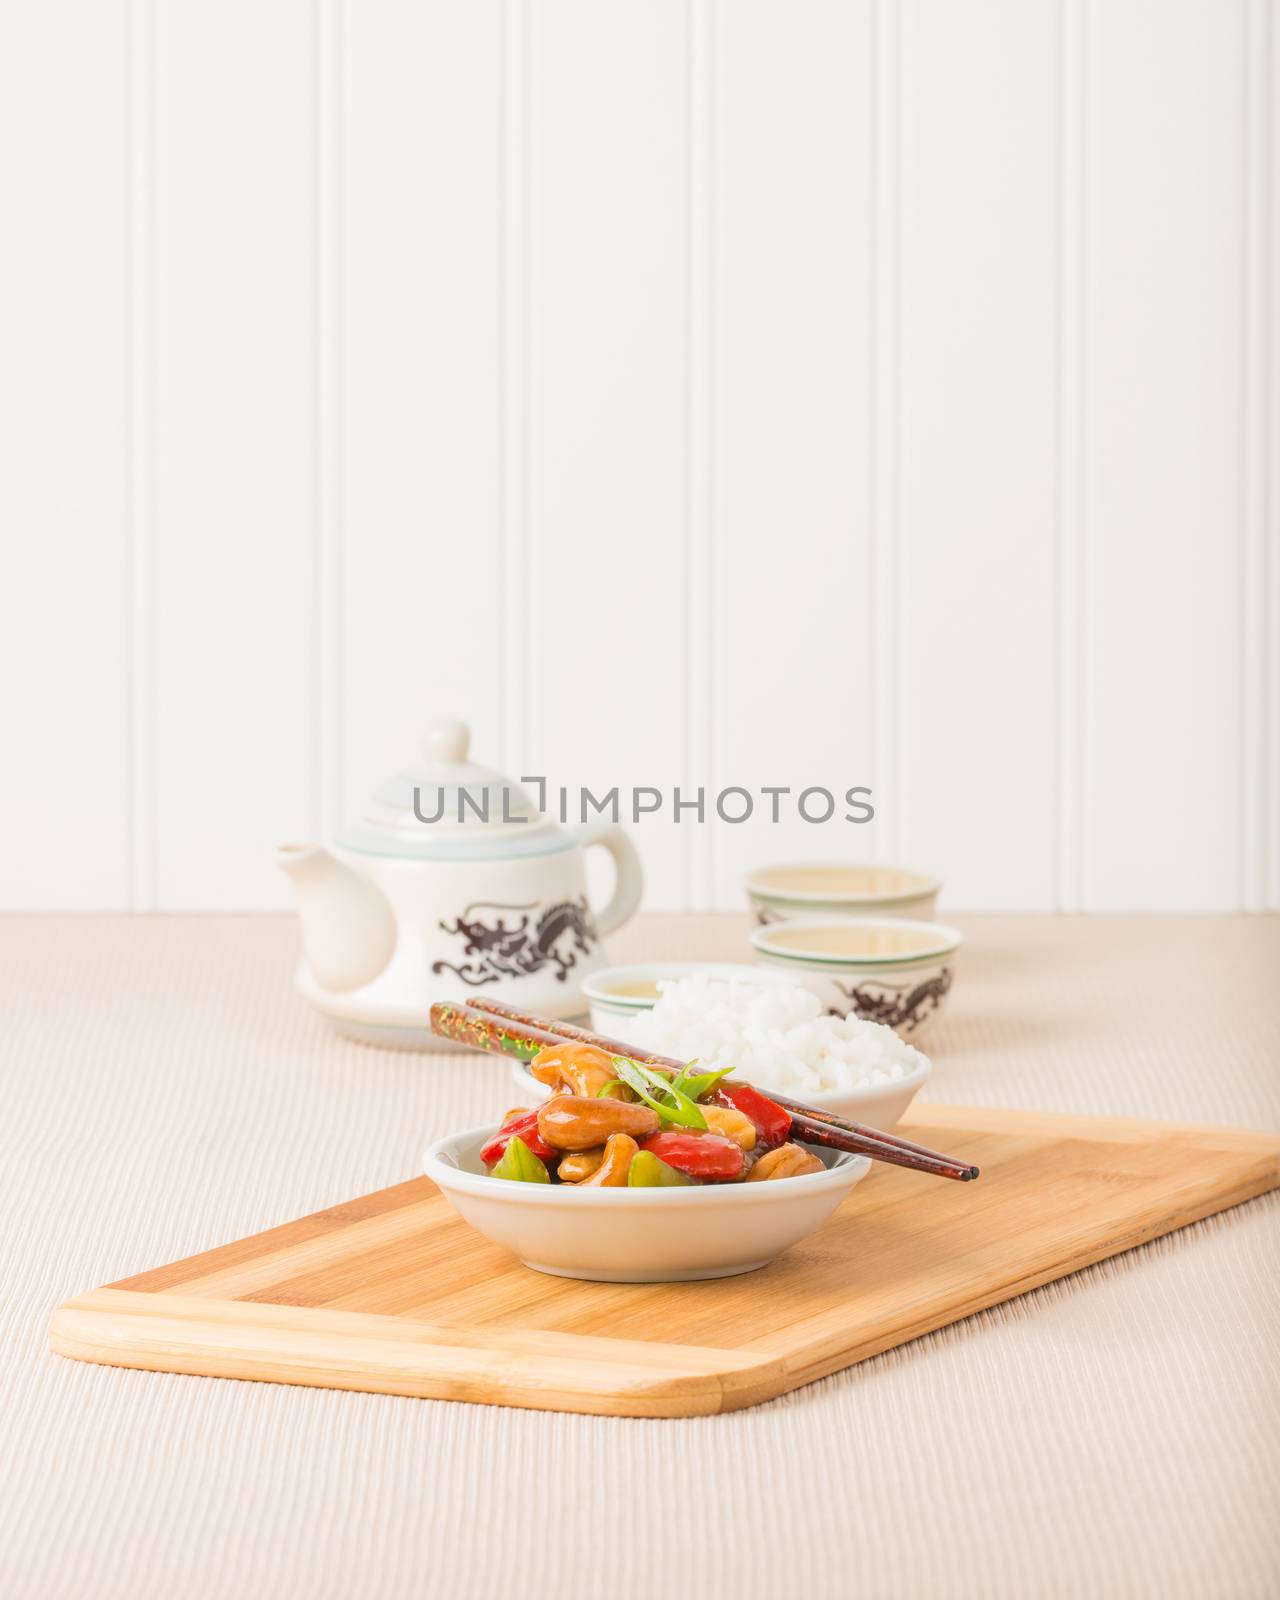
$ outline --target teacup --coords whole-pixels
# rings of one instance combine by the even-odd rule
[[[764,926],[751,933],[751,943],[761,961],[773,969],[786,971],[820,998],[829,1010],[843,1016],[849,1013],[889,1026],[915,1043],[940,1010],[951,989],[957,952],[964,939],[958,931],[944,925],[904,919],[863,918],[836,920],[787,921]]]
[[[934,875],[897,866],[829,862],[767,866],[751,872],[745,881],[748,897],[759,924],[824,917],[886,917],[930,920],[934,915],[941,881]]]

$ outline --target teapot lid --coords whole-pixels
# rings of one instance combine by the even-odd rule
[[[445,716],[430,723],[422,745],[423,761],[388,776],[372,790],[360,823],[338,836],[340,847],[364,853],[435,860],[488,858],[545,853],[570,848],[576,841],[540,813],[521,786],[490,768],[469,761],[470,728],[462,721]]]

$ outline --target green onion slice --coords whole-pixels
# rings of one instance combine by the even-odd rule
[[[621,1081],[638,1095],[665,1122],[692,1129],[705,1131],[707,1127],[706,1119],[694,1099],[673,1081],[652,1070],[626,1058],[615,1056],[613,1060]]]
[[[698,1064],[695,1059],[685,1065],[674,1081],[674,1087],[686,1094],[696,1101],[700,1100],[725,1077],[729,1075],[733,1069],[727,1068],[701,1073],[693,1073],[692,1069]]]

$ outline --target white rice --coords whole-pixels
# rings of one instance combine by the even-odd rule
[[[724,981],[698,975],[659,982],[659,1002],[627,1024],[628,1037],[638,1046],[682,1060],[696,1059],[705,1069],[731,1067],[758,1086],[783,1092],[814,1093],[890,1083],[913,1073],[926,1058],[888,1027],[850,1015],[843,1018],[825,1014],[817,997],[804,988],[735,979]]]

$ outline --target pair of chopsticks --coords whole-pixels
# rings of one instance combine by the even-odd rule
[[[499,1002],[479,998],[468,1004],[434,1003],[429,1016],[434,1034],[485,1051],[510,1055],[526,1060],[539,1049],[573,1042],[591,1045],[612,1055],[621,1055],[668,1074],[679,1073],[685,1064],[671,1058],[636,1050],[629,1045],[555,1019],[542,1018]],[[979,1176],[979,1168],[900,1138],[769,1091],[768,1098],[792,1113],[792,1135],[805,1142],[862,1155],[897,1166],[959,1181],[971,1181]]]

